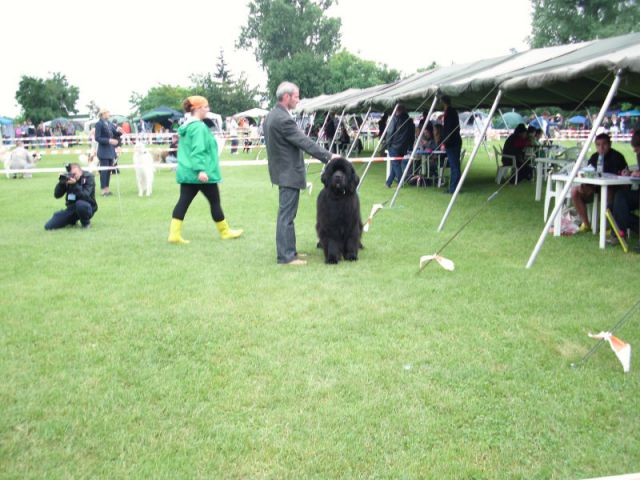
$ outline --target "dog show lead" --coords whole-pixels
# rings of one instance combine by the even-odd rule
[[[183,103],[184,111],[190,114],[188,120],[178,129],[179,141],[177,160],[176,180],[180,185],[180,196],[174,209],[170,226],[169,242],[175,244],[185,244],[190,242],[183,238],[181,233],[183,221],[190,204],[198,192],[202,192],[209,202],[213,219],[222,239],[234,239],[242,235],[243,230],[239,229],[235,230],[230,228],[221,207],[218,185],[221,180],[217,141],[203,120],[209,111],[209,105],[207,99],[201,96],[190,96]]]

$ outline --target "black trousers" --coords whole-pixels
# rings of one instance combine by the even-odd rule
[[[80,220],[83,225],[88,225],[94,213],[91,204],[83,200],[80,200],[68,206],[65,210],[61,210],[55,213],[49,221],[45,225],[45,230],[50,230],[63,228],[69,225],[75,225]]]
[[[627,229],[638,230],[639,224],[639,217],[633,214],[633,211],[638,209],[640,205],[640,192],[636,190],[625,189],[616,191],[613,208],[613,214],[620,229],[624,231]]]
[[[100,170],[100,186],[102,190],[109,187],[111,172],[112,174],[112,170]],[[114,163],[114,159],[99,159],[99,163],[101,167],[111,167]]]
[[[210,205],[211,213],[213,219],[216,223],[225,219],[221,206],[218,184],[212,184],[180,184],[180,197],[173,211],[172,217],[179,220],[183,220],[191,203],[199,191],[207,198]]]

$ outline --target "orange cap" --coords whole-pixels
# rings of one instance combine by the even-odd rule
[[[189,96],[188,99],[192,107],[192,110],[194,110],[208,105],[208,102],[206,98],[202,96]]]

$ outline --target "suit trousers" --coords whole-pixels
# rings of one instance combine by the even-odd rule
[[[294,224],[299,204],[300,190],[295,188],[285,187],[279,186],[279,205],[277,221],[276,234],[277,263],[281,264],[288,263],[295,259],[297,253],[296,246],[295,224]]]
[[[100,170],[100,185],[101,189],[109,188],[110,179],[111,173],[112,175],[112,170]],[[100,167],[112,167],[114,163],[114,159],[99,159]]]

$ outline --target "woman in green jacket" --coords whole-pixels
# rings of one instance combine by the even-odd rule
[[[208,101],[203,96],[190,96],[182,103],[186,112],[191,114],[188,120],[177,130],[180,138],[178,147],[176,179],[180,186],[180,197],[173,211],[168,242],[178,244],[188,243],[181,235],[182,224],[189,206],[198,192],[202,192],[209,202],[211,209],[211,214],[222,239],[232,239],[241,236],[244,230],[234,230],[230,228],[224,216],[220,203],[218,184],[221,180],[219,165],[217,141],[203,121],[209,111]]]

